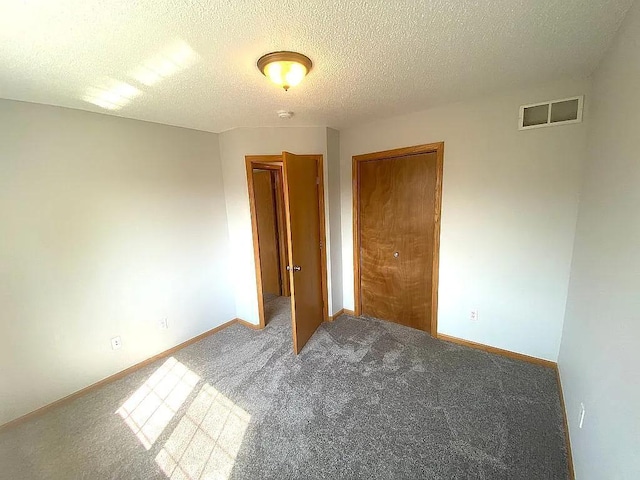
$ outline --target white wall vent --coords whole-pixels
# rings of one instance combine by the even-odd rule
[[[521,106],[519,114],[519,129],[522,130],[535,128],[569,124],[582,122],[584,96],[578,96],[563,99],[534,104]]]

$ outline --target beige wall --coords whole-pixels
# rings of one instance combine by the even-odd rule
[[[565,397],[576,475],[579,480],[621,479],[640,478],[640,386],[638,380],[640,361],[640,61],[640,3],[636,2],[630,11],[613,45],[594,75],[591,115],[586,161],[566,315],[559,358],[559,364]],[[580,403],[585,405],[584,427],[579,429]]]
[[[330,314],[334,314],[343,308],[342,253],[341,218],[340,151],[340,132],[334,129],[327,128],[327,157],[326,161],[328,181],[328,190],[329,194],[328,203],[330,228],[328,237],[331,261],[331,305],[329,311]]]
[[[327,162],[327,129],[323,127],[296,127],[284,128],[268,127],[264,128],[238,128],[220,134],[220,148],[222,163],[232,263],[230,274],[230,280],[233,286],[237,314],[239,318],[255,324],[259,323],[256,283],[256,273],[253,249],[250,210],[246,176],[245,155],[278,155],[285,151],[301,154],[320,154],[324,155],[325,204],[326,228],[327,242],[331,237],[331,227],[329,221],[329,206],[333,202],[329,194],[329,182]],[[329,288],[329,305],[331,305],[331,245],[327,245]]]
[[[344,307],[353,309],[352,155],[441,141],[445,142],[440,266],[439,315],[438,332],[554,361],[557,359],[565,307],[588,119],[589,84],[587,80],[570,80],[427,110],[341,131],[342,233]],[[518,109],[520,105],[586,93],[585,123],[524,131],[517,130]],[[479,322],[470,322],[468,312],[475,307],[479,312]]]
[[[217,135],[55,107],[0,100],[0,339],[0,424],[69,394],[235,317],[235,304],[224,274],[229,270],[228,234]],[[120,334],[124,346],[115,352],[111,349],[110,338]],[[168,317],[169,330],[160,330],[159,321]]]

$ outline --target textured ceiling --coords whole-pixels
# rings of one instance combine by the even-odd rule
[[[0,0],[0,97],[69,107],[215,132],[241,126],[294,125],[327,125],[339,128],[374,119],[502,89],[592,73],[633,0],[419,0],[409,1],[325,0]],[[268,82],[254,65],[260,56],[274,50],[296,50],[312,58],[315,67],[303,83],[287,92]],[[292,120],[278,119],[276,111],[284,109],[296,112]],[[115,110],[107,110],[90,102],[96,101]]]

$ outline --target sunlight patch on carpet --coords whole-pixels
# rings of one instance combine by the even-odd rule
[[[164,473],[172,480],[185,479],[193,480],[208,479],[228,479],[230,475],[251,417],[246,411],[239,407],[209,384],[205,384],[186,412],[157,456],[156,461]]]
[[[139,389],[130,396],[120,408],[116,411],[137,437],[144,447],[149,450],[167,426],[199,381],[200,377],[174,358],[170,357],[163,365],[159,367]]]

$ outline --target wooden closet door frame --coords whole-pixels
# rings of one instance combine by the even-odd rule
[[[262,275],[260,257],[253,177],[253,169],[259,169],[274,170],[280,173],[281,182],[284,182],[282,155],[246,155],[245,161],[251,218],[254,256],[256,271],[256,280],[259,315],[259,329],[266,327],[263,296]],[[322,155],[317,155],[319,183],[318,187],[320,234],[322,244],[321,267],[321,279],[323,302],[323,314],[325,321],[329,320],[328,311],[328,300],[326,238],[325,208],[324,197],[324,164]],[[283,292],[290,294],[290,287],[286,289],[283,283]],[[281,227],[280,211],[278,215],[278,228]],[[283,218],[282,228],[286,229],[285,219]],[[277,195],[285,196],[283,191],[278,191]],[[284,197],[279,199],[284,207]],[[285,268],[288,262],[288,257],[284,261]],[[287,275],[286,267],[283,273]],[[281,254],[281,266],[283,264]]]
[[[360,250],[361,243],[360,232],[360,166],[363,162],[397,158],[413,155],[432,153],[436,153],[436,170],[434,228],[431,296],[432,300],[431,319],[429,332],[435,339],[437,335],[437,318],[438,296],[440,236],[440,219],[441,215],[444,142],[433,143],[352,156],[352,162],[353,226],[354,283],[354,305],[355,315],[360,316],[362,307],[361,287]]]

